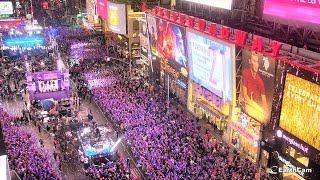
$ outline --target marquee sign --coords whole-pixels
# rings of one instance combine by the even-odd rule
[[[233,40],[231,37],[232,28],[225,26],[220,26],[215,23],[210,22],[209,24],[206,24],[206,20],[200,19],[180,13],[166,9],[158,7],[153,7],[152,14],[165,19],[170,20],[180,25],[189,27],[204,33],[211,36],[242,46],[252,50],[266,54],[266,55],[274,57],[279,55],[279,52],[283,44],[279,42],[272,40],[269,45],[271,49],[271,52],[266,52],[264,47],[263,40],[261,36],[254,36],[252,43],[253,44],[249,43],[248,33],[240,30],[234,29],[235,34],[235,38]],[[198,23],[196,24],[196,19]]]

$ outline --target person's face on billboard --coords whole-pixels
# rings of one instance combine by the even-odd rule
[[[251,67],[251,68],[253,71],[253,72],[257,73],[259,68],[259,59],[257,55],[253,54],[251,54],[251,58],[249,59],[249,63]]]

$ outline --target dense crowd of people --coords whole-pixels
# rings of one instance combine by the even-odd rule
[[[20,178],[24,180],[39,179],[53,179],[57,180],[61,179],[61,174],[57,168],[56,163],[53,158],[52,154],[49,153],[43,150],[37,142],[39,142],[38,138],[34,132],[27,128],[23,126],[19,126],[17,119],[8,114],[5,110],[1,108],[0,111],[1,123],[5,139],[5,144],[7,149],[7,153],[9,161],[10,169],[15,170],[18,174]]]
[[[166,96],[163,90],[157,85],[153,83],[146,83],[142,78],[136,77],[131,79],[127,69],[123,68],[113,68],[115,69],[93,70],[84,73],[84,77],[91,86],[95,99],[106,112],[111,115],[113,120],[119,124],[125,132],[125,136],[127,140],[131,145],[140,165],[146,170],[150,179],[254,179],[257,172],[256,166],[247,159],[241,159],[238,152],[230,152],[230,147],[219,141],[212,141],[208,142],[204,140],[196,121],[188,116],[184,111],[176,107],[166,110]],[[100,82],[98,83],[89,83],[93,80]],[[262,179],[269,179],[263,176]]]
[[[91,166],[85,171],[86,175],[93,179],[118,179],[125,180],[129,179],[128,172],[127,174],[126,169],[127,169],[125,163],[122,161],[112,162],[114,161],[110,161],[105,164],[104,163],[100,165],[93,165]]]
[[[20,61],[15,62],[9,61],[2,61],[1,63],[0,61],[0,66],[2,70],[0,72],[0,83],[1,87],[0,92],[0,96],[2,100],[12,100],[16,98],[17,94],[21,95],[21,91],[25,86],[23,79],[25,78],[24,75],[24,68],[23,63],[19,62]]]

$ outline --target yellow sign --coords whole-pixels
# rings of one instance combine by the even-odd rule
[[[179,72],[178,72],[168,64],[168,60],[163,58],[161,60],[161,67],[166,71],[169,73],[176,79],[179,77]]]
[[[115,27],[119,25],[118,11],[113,9],[109,9],[109,23],[110,25]]]
[[[286,131],[292,134],[303,141],[314,147],[318,150],[320,150],[320,122],[319,124],[320,116],[320,85],[316,84],[295,76],[290,74],[287,74],[285,85],[280,118],[280,127]]]

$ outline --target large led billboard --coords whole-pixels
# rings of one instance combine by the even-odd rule
[[[187,32],[188,48],[189,66],[189,70],[190,78],[213,93],[226,101],[228,100],[232,101],[233,93],[233,67],[234,45],[229,44],[220,40],[199,33],[188,28]]]
[[[184,40],[186,31],[184,27],[178,25],[165,20],[164,19],[156,18],[152,16],[147,16],[148,29],[150,42],[151,53],[153,59],[160,59],[161,65],[165,70],[170,72],[174,76],[177,78],[181,75],[184,77],[184,83],[186,83],[186,77],[188,76],[187,65],[187,59],[185,49],[186,49]]]
[[[243,49],[242,52],[242,77],[239,101],[242,105],[243,110],[249,115],[259,121],[263,123],[267,123],[270,118],[274,91],[275,69],[275,59],[268,57],[262,55],[262,54],[247,50]]]
[[[12,15],[13,13],[13,5],[11,1],[0,1],[0,15]]]
[[[105,20],[108,20],[108,0],[97,0],[96,4],[97,14]]]
[[[197,3],[209,6],[225,9],[231,10],[232,2],[232,0],[184,0],[187,1]]]
[[[290,24],[295,23],[298,25],[301,23],[301,25],[312,24],[316,25],[320,25],[320,1],[318,0],[265,0],[263,13],[265,17],[265,18],[269,18],[271,20],[276,21],[280,21],[287,24],[290,23]]]
[[[285,84],[282,102],[282,106],[279,123],[280,128],[286,131],[312,146],[318,150],[320,150],[320,125],[319,121],[320,113],[320,83],[316,84],[303,79],[294,75],[288,73],[285,80]]]
[[[108,26],[112,32],[119,34],[123,34],[126,35],[127,33],[127,19],[126,4],[119,4],[108,2]]]

